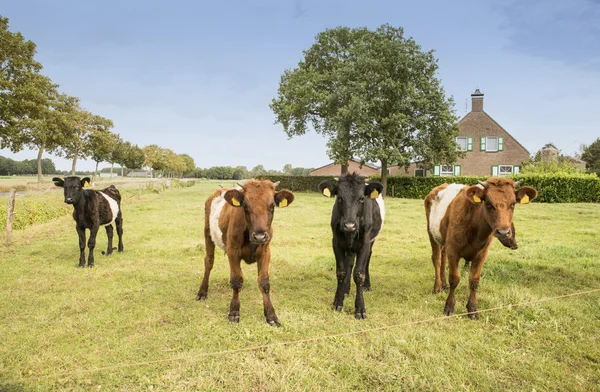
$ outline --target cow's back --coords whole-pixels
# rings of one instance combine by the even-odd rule
[[[456,197],[465,187],[465,185],[459,184],[444,184],[435,188],[434,188],[426,198],[425,201],[426,214],[428,223],[428,230],[433,240],[441,246],[443,241],[442,225],[442,221],[446,214],[449,206]]]

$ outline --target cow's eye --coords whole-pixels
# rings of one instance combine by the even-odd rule
[[[514,209],[516,204],[514,201],[510,206],[510,209]]]
[[[489,210],[493,210],[495,209],[493,205],[489,202],[486,201],[485,206],[486,204],[486,206]]]
[[[360,197],[358,201],[360,202],[358,203],[364,203],[364,197]]]

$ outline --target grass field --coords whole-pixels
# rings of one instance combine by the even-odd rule
[[[0,391],[68,390],[77,391],[170,391],[229,390],[236,391],[431,390],[592,391],[600,385],[600,292],[480,314],[478,322],[460,317],[343,336],[328,336],[441,317],[446,294],[432,295],[433,277],[422,200],[388,199],[386,224],[375,246],[371,267],[372,292],[364,294],[368,319],[357,322],[353,315],[353,292],[341,315],[330,310],[336,284],[329,221],[332,200],[316,194],[297,193],[293,205],[275,212],[271,270],[272,300],[283,327],[271,328],[264,320],[261,297],[256,284],[256,265],[244,265],[245,284],[241,294],[241,323],[231,325],[227,320],[231,291],[228,284],[228,263],[221,252],[217,255],[207,302],[194,301],[203,273],[203,203],[210,189],[198,185],[126,200],[123,206],[125,253],[104,257],[98,252],[107,245],[105,232],[99,231],[95,269],[78,269],[77,237],[72,219],[67,216],[15,232],[15,244],[0,249]],[[600,204],[535,204],[517,207],[515,221],[520,249],[512,252],[495,242],[483,271],[478,297],[479,310],[600,288]],[[464,312],[468,293],[466,269],[457,292],[457,312]],[[312,338],[323,339],[230,353],[225,351]]]

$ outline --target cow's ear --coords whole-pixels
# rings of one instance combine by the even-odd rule
[[[466,196],[468,200],[474,203],[481,203],[485,198],[486,191],[483,187],[476,185],[467,188],[465,192]]]
[[[286,190],[282,190],[280,191],[275,193],[274,199],[277,206],[282,208],[286,207],[294,201],[294,194],[290,191]]]
[[[373,182],[365,186],[365,196],[367,196],[371,198],[371,199],[375,199],[379,197],[383,190],[383,186],[381,183],[377,182]]]
[[[242,205],[244,200],[244,193],[236,189],[232,189],[227,191],[224,195],[225,200],[231,205],[237,207],[238,207]]]
[[[85,177],[81,179],[80,184],[81,182],[81,187],[83,188],[90,185],[88,184],[91,184],[91,181],[89,177]]]
[[[320,183],[319,182],[318,188],[319,190],[324,196],[329,197],[336,195],[337,191],[337,186],[336,184],[326,180]]]
[[[56,177],[52,179],[52,180],[56,186],[61,187],[65,186],[64,185],[64,180],[60,178]]]
[[[516,191],[515,193],[516,199],[518,203],[522,204],[526,204],[533,200],[537,197],[538,193],[536,189],[532,187],[526,186],[525,186]]]

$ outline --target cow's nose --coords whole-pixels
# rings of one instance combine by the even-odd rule
[[[344,224],[344,230],[347,231],[355,231],[356,229],[356,224],[354,223],[348,222]]]
[[[259,243],[263,243],[267,241],[268,240],[268,236],[266,232],[253,232],[252,237],[253,241]]]
[[[65,198],[65,201],[70,203],[71,202],[74,200],[70,197],[66,197],[68,198]]]
[[[510,234],[510,229],[503,230],[497,229],[496,232],[496,236],[499,238],[505,238],[509,236]]]

